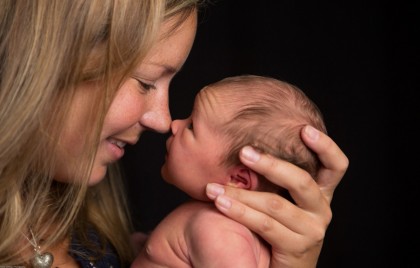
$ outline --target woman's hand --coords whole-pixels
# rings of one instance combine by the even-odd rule
[[[149,235],[141,232],[133,232],[135,233],[131,234],[130,241],[132,247],[135,254],[136,256],[142,250]]]
[[[336,144],[326,135],[307,125],[302,132],[302,138],[307,146],[311,148],[318,156],[323,166],[318,173],[316,182],[307,172],[288,162],[280,160],[269,155],[261,154],[249,147],[243,148],[240,154],[241,161],[250,168],[263,175],[276,184],[288,190],[295,204],[276,194],[261,192],[255,192],[212,184],[207,185],[207,194],[209,198],[214,199],[218,209],[231,218],[243,224],[257,233],[269,243],[272,247],[271,267],[315,267],[322,247],[324,236],[332,217],[330,205],[334,191],[348,168],[348,159]]]

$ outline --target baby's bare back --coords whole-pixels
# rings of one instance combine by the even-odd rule
[[[213,203],[193,201],[183,204],[168,215],[155,229],[151,234],[144,248],[131,267],[162,267],[181,268],[198,267],[202,268],[213,267],[221,268],[226,267],[230,268],[235,267],[239,267],[244,268],[249,267],[258,268],[269,267],[270,255],[269,250],[261,240],[254,234],[242,225],[230,219],[218,212]]]

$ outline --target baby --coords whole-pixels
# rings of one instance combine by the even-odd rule
[[[291,84],[267,77],[246,75],[227,78],[203,88],[196,96],[193,111],[187,119],[173,121],[171,127],[172,135],[166,142],[167,151],[166,160],[162,168],[163,178],[191,196],[193,200],[182,205],[170,213],[155,229],[150,235],[142,252],[131,267],[210,267],[225,268],[269,267],[271,249],[261,238],[239,223],[222,215],[207,198],[205,192],[206,185],[210,182],[238,187],[250,190],[272,191],[287,197],[288,192],[271,183],[265,178],[240,163],[238,155],[241,148],[246,145],[251,145],[260,150],[296,164],[314,176],[320,164],[316,156],[305,146],[300,137],[301,128],[308,124],[326,133],[326,129],[321,113],[315,104],[299,89]]]

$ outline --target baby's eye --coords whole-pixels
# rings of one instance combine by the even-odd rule
[[[193,124],[191,121],[187,126],[188,129],[193,130]]]

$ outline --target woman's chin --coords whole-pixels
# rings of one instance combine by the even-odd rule
[[[107,170],[107,168],[105,167],[101,167],[93,170],[88,183],[89,186],[93,186],[97,184],[102,181],[105,177]]]

